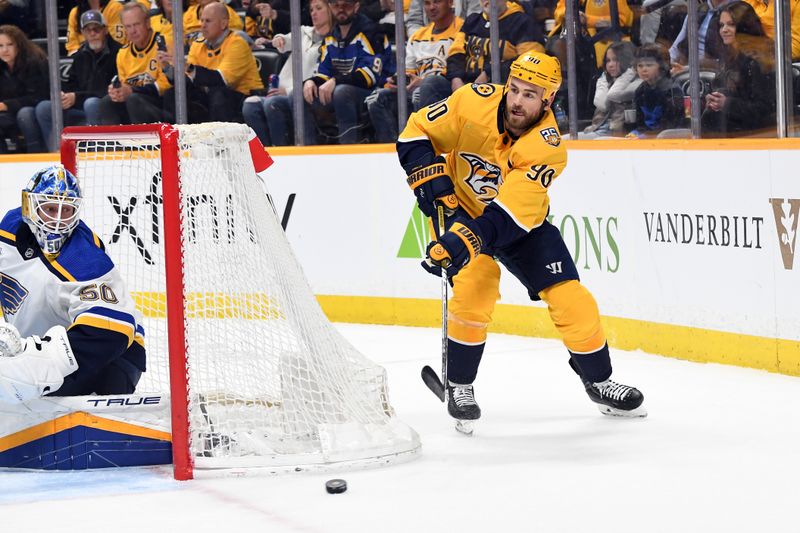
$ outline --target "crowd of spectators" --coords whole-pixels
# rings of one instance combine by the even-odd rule
[[[63,63],[60,99],[64,125],[127,124],[175,120],[175,76],[185,76],[189,122],[234,121],[249,123],[265,146],[294,144],[293,98],[302,98],[304,144],[394,142],[399,129],[394,0],[302,0],[301,13],[302,80],[295,82],[290,57],[292,38],[288,0],[182,0],[184,39],[174,44],[172,0],[75,0],[62,20]],[[697,29],[700,67],[704,70],[701,104],[701,130],[704,137],[775,135],[774,0],[612,0],[577,0],[577,109],[570,110],[566,82],[551,104],[564,130],[568,113],[577,115],[582,138],[646,138],[685,134],[689,126],[687,2],[698,1]],[[444,98],[466,83],[485,83],[491,80],[490,0],[404,0],[406,109],[412,112]],[[0,153],[52,151],[58,147],[53,132],[46,46],[29,10],[42,3],[0,0]],[[535,48],[559,57],[566,76],[565,0],[493,0],[498,16],[501,83],[507,77],[509,64],[520,54]],[[792,61],[800,61],[800,0],[790,0]],[[185,56],[186,72],[175,72],[175,54]],[[264,67],[265,51],[277,58],[270,73]]]

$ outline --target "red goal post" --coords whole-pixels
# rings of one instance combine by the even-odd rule
[[[202,472],[234,472],[327,469],[385,463],[414,456],[420,448],[417,433],[396,418],[390,404],[385,371],[356,351],[328,322],[312,294],[265,193],[265,186],[254,170],[248,147],[251,130],[240,124],[216,123],[190,126],[146,125],[65,128],[61,146],[61,162],[78,176],[84,195],[83,219],[104,242],[144,317],[148,367],[136,391],[170,394],[174,474],[177,479],[189,479]]]

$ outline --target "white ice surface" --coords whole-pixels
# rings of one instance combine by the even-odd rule
[[[800,379],[741,368],[698,364],[634,352],[613,352],[614,378],[642,389],[650,417],[636,420],[603,417],[587,398],[580,383],[567,364],[564,347],[554,341],[492,334],[475,388],[483,414],[471,439],[455,432],[443,406],[422,384],[418,370],[427,363],[438,369],[439,330],[341,324],[341,330],[362,352],[388,368],[391,399],[399,417],[419,431],[424,447],[415,461],[379,469],[330,474],[308,474],[176,482],[164,467],[60,473],[0,472],[0,529],[10,532],[234,532],[544,532],[639,533],[670,532],[771,533],[800,531],[798,504],[800,473]],[[342,495],[328,495],[323,488],[326,478],[345,477],[350,488]]]

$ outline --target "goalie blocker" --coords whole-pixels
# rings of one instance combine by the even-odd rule
[[[78,369],[78,364],[72,351],[64,326],[53,326],[43,337],[33,336],[23,339],[21,352],[12,356],[0,357],[0,403],[22,403],[58,390],[63,383],[64,378]]]

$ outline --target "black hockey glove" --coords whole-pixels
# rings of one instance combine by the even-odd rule
[[[448,173],[446,160],[441,156],[437,156],[431,164],[416,169],[407,177],[407,182],[415,194],[419,208],[426,216],[432,217],[436,215],[435,201],[439,201],[449,210],[455,210],[458,206],[453,183]]]
[[[426,249],[426,260],[421,264],[426,271],[436,274],[435,268],[440,267],[445,269],[449,278],[453,277],[465,266],[480,253],[482,240],[479,234],[464,223],[457,221],[452,226],[439,240],[431,242]]]

